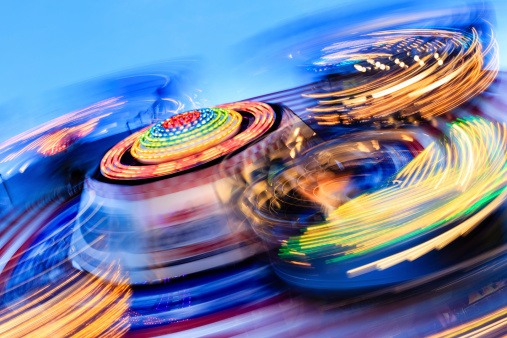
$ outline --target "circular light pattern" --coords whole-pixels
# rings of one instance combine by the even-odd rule
[[[381,132],[361,132],[326,142],[311,148],[272,173],[268,174],[268,178],[262,176],[245,190],[240,205],[251,222],[256,233],[266,241],[278,245],[285,242],[292,236],[297,236],[309,226],[322,224],[336,208],[365,192],[378,187],[412,160],[424,148],[417,139],[418,134],[411,130],[393,130]]]
[[[484,45],[486,34],[480,35],[473,27],[470,31],[450,29],[401,29],[376,32],[368,34],[354,41],[338,42],[323,49],[325,55],[313,64],[319,68],[340,67],[359,73],[354,79],[332,80],[334,84],[325,89],[303,95],[317,100],[318,104],[308,109],[320,124],[333,124],[381,118],[385,118],[397,113],[403,117],[417,114],[424,118],[440,115],[449,111],[487,88],[494,81],[499,64],[497,43],[493,38]]]
[[[339,263],[367,255],[428,234],[433,231],[446,229],[446,231],[413,247],[347,271],[349,278],[375,270],[383,270],[405,261],[418,258],[432,250],[442,248],[460,236],[469,232],[506,199],[506,140],[507,130],[505,124],[493,123],[481,118],[459,119],[451,125],[447,138],[443,143],[434,142],[399,172],[390,184],[376,191],[363,194],[336,208],[324,223],[311,225],[301,234],[290,238],[281,245],[280,256],[283,261],[309,266],[318,261],[325,264]]]
[[[142,134],[140,138],[132,145],[131,153],[139,162],[147,164],[153,164],[166,162],[186,157],[210,148],[227,140],[236,135],[240,128],[242,117],[238,112],[232,110],[220,108],[212,108],[188,112],[176,115],[162,122],[159,122]]]
[[[106,153],[101,163],[101,171],[104,176],[111,179],[128,180],[144,179],[163,176],[189,169],[226,155],[257,139],[269,130],[275,121],[275,114],[273,110],[268,104],[257,102],[239,102],[218,106],[214,108],[197,110],[198,116],[193,112],[187,113],[146,128],[126,138]],[[134,157],[146,165],[129,165],[121,162],[123,155],[130,149]],[[245,119],[238,111],[253,115],[253,119],[248,119],[248,126],[243,130],[239,131],[241,124]]]
[[[2,253],[3,266],[0,272],[0,302],[2,306],[0,313],[0,330],[3,336],[15,337],[38,336],[42,337],[57,336],[119,336],[125,333],[129,327],[128,319],[122,316],[128,309],[132,292],[127,283],[129,278],[120,274],[117,265],[110,265],[105,268],[103,274],[94,276],[77,270],[71,266],[70,260],[75,253],[70,250],[70,239],[79,199],[60,196],[56,199],[42,201],[28,208],[18,207],[12,209],[13,219],[1,217],[0,221],[10,223],[9,227],[19,230],[9,234],[8,245]],[[31,217],[19,222],[19,216],[25,214]]]

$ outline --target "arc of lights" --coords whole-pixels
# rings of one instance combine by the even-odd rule
[[[358,40],[356,47],[349,42],[337,43],[323,50],[328,54],[315,64],[329,65],[341,60],[358,62],[356,69],[363,73],[372,68],[382,71],[365,83],[343,90],[306,94],[302,96],[318,99],[318,105],[307,109],[315,113],[314,117],[322,124],[338,124],[337,115],[346,120],[360,120],[374,118],[384,118],[394,113],[401,111],[403,115],[410,115],[419,112],[424,119],[440,115],[458,106],[487,88],[495,79],[499,66],[498,47],[492,31],[488,45],[484,46],[476,29],[472,27],[471,32],[457,30],[435,29],[403,29],[377,32],[368,34],[369,40]],[[372,67],[362,67],[359,62],[370,63]],[[414,49],[417,54],[412,56]]]
[[[279,255],[284,260],[300,264],[309,265],[316,259],[324,259],[328,264],[341,262],[372,253],[447,226],[454,226],[442,234],[409,249],[348,271],[349,278],[377,269],[382,270],[407,260],[412,261],[432,250],[442,248],[460,236],[467,234],[482,220],[499,206],[507,197],[507,175],[506,155],[507,147],[507,128],[505,124],[490,122],[484,119],[475,117],[453,123],[449,131],[449,140],[440,145],[434,142],[404,168],[396,177],[390,186],[368,194],[364,194],[344,204],[335,210],[328,222],[309,227],[301,236],[293,237],[283,243]]]
[[[239,131],[242,118],[240,114],[232,110],[217,108],[214,109],[203,109],[201,115],[199,111],[192,115],[192,120],[188,119],[188,123],[184,125],[175,125],[171,127],[165,123],[174,118],[158,123],[141,135],[135,142],[131,149],[131,154],[141,162],[146,164],[155,163],[161,163],[186,157],[200,152],[226,141],[235,135]],[[188,112],[177,116],[187,116]]]
[[[16,303],[12,304],[4,310],[0,311],[0,333],[4,336],[14,337],[39,336],[75,336],[90,337],[95,336],[120,337],[130,328],[126,317],[122,317],[129,305],[129,299],[132,293],[125,279],[120,276],[119,270],[112,265],[105,273],[112,276],[113,283],[107,283],[101,278],[88,276],[80,272],[71,274],[64,282],[52,288],[45,287]]]
[[[61,116],[42,125],[31,129],[7,140],[0,144],[0,153],[8,153],[1,159],[0,163],[4,163],[15,159],[28,151],[34,150],[46,156],[55,154],[67,148],[68,145],[77,139],[84,137],[91,133],[102,119],[112,114],[108,113],[93,117],[103,110],[110,109],[123,105],[126,101],[120,101],[120,98],[112,98],[107,100],[99,102],[84,109]],[[19,150],[13,151],[15,144],[28,141],[30,142]],[[64,126],[76,121],[82,120],[90,118],[79,125],[66,127]]]
[[[128,318],[124,315],[129,307],[129,300],[132,294],[127,276],[122,275],[120,267],[115,261],[104,267],[104,272],[99,276],[94,276],[78,271],[69,272],[67,276],[62,276],[61,283],[55,284],[45,284],[7,304],[0,312],[0,335],[12,337],[41,336],[45,337],[54,336],[87,336],[121,337],[129,328]],[[28,259],[22,258],[30,250],[39,250],[43,252],[43,246],[54,241],[58,233],[74,222],[83,212],[89,208],[94,198],[94,193],[86,203],[86,207],[50,236],[28,249],[17,252],[6,260],[19,259],[16,266],[27,263]],[[29,288],[29,283],[50,273],[59,266],[65,265],[76,253],[71,251],[66,259],[57,263],[11,287],[5,288],[0,292],[0,298],[17,289],[25,289]],[[30,269],[29,263],[27,269],[16,271],[14,265],[1,273],[11,278],[22,276]],[[43,258],[53,260],[58,254],[54,254]],[[63,201],[57,200],[54,205],[55,209]],[[89,217],[96,213],[99,209],[95,209]],[[58,250],[69,250],[67,246]],[[4,257],[2,268],[7,262]]]
[[[164,176],[192,168],[220,157],[234,151],[255,140],[269,130],[275,121],[275,114],[272,108],[267,104],[258,102],[240,102],[221,105],[211,109],[218,112],[210,121],[201,120],[201,126],[196,123],[193,127],[186,130],[184,125],[180,133],[173,129],[162,131],[162,124],[153,125],[133,134],[122,141],[106,153],[101,162],[101,171],[104,176],[111,179],[132,180]],[[148,164],[140,166],[123,164],[121,158],[129,150],[139,161]],[[253,115],[254,119],[243,131],[238,132],[243,119],[239,111],[243,111]]]
[[[250,220],[256,233],[266,241],[278,245],[296,231],[302,230],[312,225],[321,224],[323,219],[328,219],[327,215],[362,190],[361,184],[353,179],[356,166],[369,165],[386,161],[386,156],[392,159],[393,173],[400,170],[414,158],[423,148],[413,131],[403,130],[385,130],[381,133],[373,132],[361,132],[352,137],[326,142],[305,152],[301,159],[288,163],[265,178],[260,178],[250,185],[243,195],[239,204],[243,212]],[[375,171],[373,180],[385,180],[390,174]],[[392,142],[402,145],[401,147],[382,146]]]

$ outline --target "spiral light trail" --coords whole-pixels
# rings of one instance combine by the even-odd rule
[[[46,287],[34,293],[11,305],[0,313],[0,335],[10,337],[42,336],[63,337],[69,336],[82,337],[92,337],[96,336],[113,337],[121,337],[128,329],[127,320],[121,317],[128,307],[128,302],[131,292],[119,272],[111,267],[107,272],[115,283],[107,284],[99,278],[88,276],[78,272],[73,274],[60,284],[53,287]]]
[[[423,119],[437,116],[447,112],[483,91],[494,81],[499,65],[497,41],[493,38],[484,46],[475,28],[470,31],[443,29],[398,29],[371,33],[356,42],[340,42],[324,49],[325,56],[314,64],[323,67],[344,62],[353,62],[357,72],[366,74],[357,79],[357,85],[345,86],[339,90],[328,90],[302,95],[311,98],[318,99],[318,105],[308,109],[321,124],[347,123],[387,117],[399,111],[403,117],[418,113]]]
[[[412,130],[384,130],[381,134],[373,132],[365,132],[323,143],[304,152],[279,170],[271,174],[267,180],[262,177],[255,182],[245,191],[240,205],[251,221],[258,235],[270,242],[279,244],[288,238],[295,228],[304,229],[313,224],[319,224],[328,217],[338,207],[348,201],[360,192],[373,188],[401,169],[415,157],[424,148],[417,140],[417,134]]]
[[[314,259],[325,259],[326,263],[337,263],[394,245],[401,242],[450,225],[455,225],[442,234],[410,249],[358,268],[349,271],[349,275],[353,276],[377,269],[382,270],[406,260],[413,260],[434,249],[440,249],[458,237],[468,232],[505,200],[506,149],[507,143],[506,138],[507,130],[505,124],[495,123],[479,118],[471,118],[453,123],[449,131],[449,140],[440,145],[433,143],[399,173],[391,186],[371,193],[364,194],[339,207],[331,216],[329,222],[309,227],[302,236],[292,238],[282,245],[280,255],[284,260],[306,265],[310,265]]]

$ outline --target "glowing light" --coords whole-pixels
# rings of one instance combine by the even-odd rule
[[[191,133],[190,129],[184,131],[185,125],[177,128],[183,128],[176,137],[178,130],[162,130],[161,123],[144,129],[128,137],[107,152],[101,162],[101,171],[103,175],[111,179],[132,180],[163,176],[189,169],[225,155],[240,148],[261,136],[273,125],[275,118],[275,113],[269,105],[257,102],[239,102],[219,106],[201,113],[203,120],[195,119],[196,124],[191,126],[196,134]],[[125,164],[121,162],[123,155],[131,148],[134,156],[150,164],[141,166]],[[235,135],[242,120],[241,115],[236,111],[244,111],[253,115],[254,119],[245,130]],[[148,150],[150,145],[154,147],[164,146],[159,149],[153,150]],[[163,138],[162,144],[157,144],[159,135]],[[215,123],[212,129],[206,130],[210,123]],[[155,135],[155,139],[150,139],[151,132]],[[216,111],[216,115],[211,114],[211,111]],[[186,145],[186,148],[179,148]],[[190,142],[185,144],[180,142]]]
[[[146,164],[166,162],[186,157],[205,150],[222,143],[234,136],[239,130],[242,118],[240,114],[234,111],[220,108],[202,109],[197,111],[185,113],[177,115],[155,125],[142,134],[132,147],[131,154],[141,162]]]
[[[75,273],[62,283],[51,289],[44,288],[23,299],[0,312],[0,332],[3,336],[16,337],[34,336],[39,337],[64,336],[102,336],[119,337],[127,331],[129,326],[126,318],[120,318],[128,308],[128,301],[132,293],[123,279],[119,277],[119,272],[109,268],[106,273],[112,275],[113,283],[109,284],[96,277],[85,276],[81,273]]]
[[[0,144],[0,154],[8,152],[17,143],[30,141],[27,145],[23,146],[20,150],[12,151],[1,159],[0,163],[4,163],[13,160],[30,151],[36,151],[45,156],[50,156],[63,151],[80,139],[90,134],[96,127],[101,119],[110,115],[112,113],[106,113],[96,117],[90,117],[105,109],[109,109],[125,104],[116,98],[114,98],[93,105],[82,110],[67,114],[18,135]],[[86,122],[70,127],[64,125],[72,123],[83,119],[88,119]]]
[[[303,94],[303,96],[318,99],[318,105],[306,109],[322,116],[340,116],[336,123],[352,120],[360,121],[373,118],[377,119],[384,118],[401,111],[404,117],[418,112],[423,120],[446,113],[484,90],[493,82],[499,68],[498,47],[494,38],[487,39],[488,45],[483,45],[483,41],[474,27],[467,31],[460,31],[440,29],[402,29],[377,32],[368,34],[371,40],[359,40],[356,45],[350,41],[334,45],[323,51],[330,53],[322,58],[327,60],[352,58],[358,60],[377,55],[376,66],[380,68],[382,58],[387,58],[394,49],[404,50],[409,56],[407,49],[417,48],[409,42],[419,38],[434,42],[438,50],[432,55],[438,59],[436,63],[418,54],[413,57],[419,67],[409,66],[398,58],[394,61],[403,71],[385,73],[385,76],[362,82],[356,86],[348,86],[344,89],[337,91],[332,90]],[[350,101],[350,97],[356,97],[361,92],[361,96],[377,98],[371,102]],[[412,107],[417,101],[417,110]]]
[[[449,141],[440,146],[436,143],[432,143],[416,158],[402,170],[398,174],[395,179],[397,183],[372,193],[362,195],[341,206],[333,212],[328,222],[309,227],[303,235],[291,238],[280,250],[280,258],[289,261],[312,262],[318,259],[324,259],[328,263],[337,263],[381,249],[439,228],[454,224],[453,228],[421,244],[383,259],[352,269],[348,272],[350,277],[360,275],[376,269],[382,270],[407,260],[414,260],[432,250],[440,249],[457,238],[467,233],[506,200],[507,170],[505,156],[507,149],[507,126],[477,118],[470,118],[453,124],[449,134]],[[304,256],[292,254],[303,252]]]

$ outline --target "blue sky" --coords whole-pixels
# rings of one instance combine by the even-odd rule
[[[33,95],[127,69],[173,59],[193,57],[205,57],[227,52],[228,48],[252,36],[315,12],[352,6],[368,7],[369,1],[291,0],[259,0],[252,2],[229,0],[176,1],[162,0],[80,1],[4,1],[0,2],[0,66],[0,104],[25,100]],[[500,17],[497,21],[501,55],[507,44],[507,26]],[[507,13],[507,1],[497,0],[493,2],[498,14]],[[506,58],[502,58],[502,68],[507,69]]]
[[[263,0],[251,2],[224,0],[200,1],[123,0],[119,1],[4,1],[0,7],[0,45],[2,49],[0,56],[1,73],[0,84],[0,103],[35,92],[56,88],[129,68],[181,57],[198,56],[219,52],[225,48],[266,29],[308,13],[332,6],[337,1],[269,1]]]

